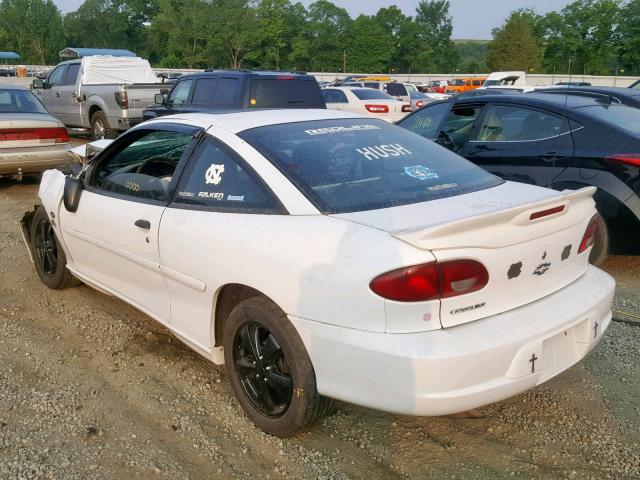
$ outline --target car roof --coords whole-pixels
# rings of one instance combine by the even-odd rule
[[[21,85],[11,84],[4,84],[0,83],[0,90],[30,90],[26,87]]]
[[[608,94],[628,97],[632,97],[640,95],[640,91],[634,90],[629,88],[619,87],[588,86],[572,87],[566,86],[552,87],[545,88],[538,88],[538,91],[546,92],[547,91],[570,92],[578,93],[582,92],[589,93],[595,93]]]
[[[304,72],[284,71],[262,71],[246,70],[224,69],[206,69],[208,70],[183,75],[179,77],[180,81],[191,78],[205,77],[214,74],[230,74],[247,77],[260,77],[271,78],[281,76],[292,76],[299,79],[313,79],[315,78]]]
[[[465,103],[492,102],[525,104],[531,106],[549,107],[573,109],[591,106],[604,107],[602,99],[592,97],[575,95],[564,95],[556,93],[532,92],[527,93],[501,94],[484,95],[473,97],[464,97],[460,98],[454,97],[453,101],[457,103]]]
[[[221,127],[233,133],[237,133],[254,128],[271,125],[302,122],[306,121],[339,119],[371,119],[371,117],[354,113],[323,109],[266,109],[264,110],[238,110],[221,113],[188,113],[165,116],[145,122],[134,128],[143,128],[159,123],[175,123],[191,125],[206,129],[212,126]]]

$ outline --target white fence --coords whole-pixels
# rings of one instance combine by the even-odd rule
[[[640,77],[614,76],[564,75],[531,74],[527,76],[527,84],[533,86],[540,86],[553,85],[559,82],[577,81],[584,82],[588,82],[596,86],[611,86],[626,87],[640,79]],[[431,80],[448,80],[455,78],[484,77],[487,74],[470,74],[458,73],[454,75],[450,74],[408,74],[390,75],[391,78],[400,81],[423,82],[425,83]],[[345,74],[338,72],[309,72],[309,74],[314,76],[320,81],[333,81],[338,78],[344,78]],[[32,78],[0,77],[0,84],[5,83],[16,84],[28,86],[32,82]],[[169,69],[155,68],[155,72],[171,72],[190,73],[202,71],[193,69]],[[28,66],[28,68],[33,68],[39,70],[46,70],[52,67],[44,66]],[[349,73],[345,75],[353,75]]]

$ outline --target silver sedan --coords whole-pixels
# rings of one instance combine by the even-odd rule
[[[66,128],[60,121],[52,117],[36,96],[24,87],[0,84],[0,176],[15,176],[20,179],[23,174],[38,173],[50,168],[55,168],[72,163],[71,157],[67,152],[72,149]]]

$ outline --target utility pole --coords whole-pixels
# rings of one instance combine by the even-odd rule
[[[346,76],[346,50],[344,50],[343,53],[343,72]]]

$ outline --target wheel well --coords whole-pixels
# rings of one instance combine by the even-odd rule
[[[95,105],[94,105],[90,108],[89,113],[89,120],[90,122],[93,116],[96,112],[101,111],[101,109],[99,106]]]
[[[222,345],[223,335],[225,325],[228,318],[233,309],[241,302],[249,298],[257,296],[264,296],[261,292],[245,285],[239,284],[228,284],[223,287],[218,294],[215,308],[214,325],[214,336],[215,342],[214,346],[218,347]]]

